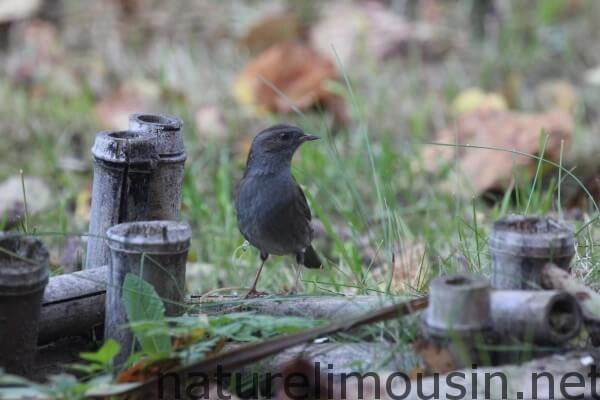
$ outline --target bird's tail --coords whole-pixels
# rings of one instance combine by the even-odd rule
[[[320,259],[316,252],[315,251],[312,246],[309,246],[305,249],[303,263],[307,268],[320,268],[322,264]]]

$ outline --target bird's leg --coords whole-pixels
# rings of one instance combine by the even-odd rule
[[[287,293],[290,294],[295,294],[298,292],[299,280],[302,268],[301,265],[297,265],[295,279],[293,288]]]
[[[293,294],[297,293],[298,289],[299,281],[300,276],[302,267],[304,260],[304,252],[301,251],[296,254],[296,259],[297,263],[296,268],[296,273],[295,278],[294,285],[290,291],[289,290],[288,294]]]
[[[256,297],[262,294],[256,290],[257,283],[261,273],[263,267],[268,257],[268,253],[263,253],[261,252],[260,256],[261,260],[261,263],[259,269],[258,269],[254,280],[251,288],[244,298],[249,298]]]

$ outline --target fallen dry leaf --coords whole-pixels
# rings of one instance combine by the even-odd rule
[[[458,169],[472,190],[468,195],[477,195],[490,190],[504,190],[512,178],[514,167],[531,167],[532,173],[538,160],[509,152],[515,150],[523,153],[536,155],[540,149],[541,135],[548,134],[544,158],[557,162],[560,155],[561,140],[564,140],[564,149],[566,150],[573,134],[574,124],[571,115],[563,111],[557,110],[551,112],[534,114],[504,111],[478,110],[460,117],[453,126],[438,133],[434,139],[434,143],[454,144],[489,147],[490,149],[428,145],[425,149],[423,155],[426,168],[432,171],[442,164],[453,163],[456,156]]]
[[[435,373],[444,374],[457,369],[458,365],[451,353],[447,348],[440,346],[430,341],[422,339],[413,343],[413,349],[418,356],[422,359],[427,368],[427,373]]]
[[[333,62],[305,43],[297,42],[286,42],[272,46],[260,54],[248,64],[238,77],[234,86],[234,93],[237,100],[257,113],[274,112],[287,113],[295,107],[303,110],[320,105],[335,112],[334,116],[336,123],[342,125],[346,124],[348,118],[344,111],[340,112],[340,101],[344,102],[339,96],[330,92],[326,86],[328,81],[337,79],[338,75]]]
[[[146,360],[140,360],[125,370],[119,373],[116,379],[116,383],[142,382],[155,377],[160,373],[164,373],[179,366],[181,361],[177,359],[161,359],[159,360],[154,360],[150,361]]]
[[[265,50],[275,44],[292,40],[301,39],[304,29],[297,16],[292,13],[282,13],[284,14],[268,15],[263,18],[251,27],[248,31],[240,40],[240,47],[249,51],[254,54],[258,53]]]

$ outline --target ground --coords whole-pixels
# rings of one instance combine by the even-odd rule
[[[416,9],[421,22],[445,27],[452,47],[440,57],[426,57],[422,48],[381,59],[370,52],[371,42],[348,57],[332,38],[329,56],[338,71],[338,81],[329,85],[343,98],[350,118],[344,126],[332,128],[331,112],[319,108],[287,113],[255,113],[236,101],[233,90],[237,76],[255,55],[240,45],[240,39],[250,27],[282,3],[233,1],[166,4],[148,1],[110,1],[83,5],[76,1],[64,1],[47,20],[25,20],[11,27],[12,45],[0,59],[0,179],[20,175],[42,178],[52,192],[50,204],[41,212],[28,216],[26,228],[44,237],[50,247],[57,273],[61,273],[66,238],[87,232],[87,200],[92,175],[89,149],[97,132],[123,123],[122,116],[133,109],[171,113],[184,119],[188,155],[181,217],[194,228],[187,287],[191,293],[204,293],[217,289],[248,287],[259,263],[258,251],[244,244],[236,225],[232,194],[243,169],[249,139],[266,125],[283,122],[294,123],[324,140],[303,147],[293,162],[294,175],[304,189],[315,218],[322,223],[315,245],[327,261],[322,271],[306,270],[302,276],[305,293],[353,292],[358,293],[424,291],[429,280],[443,271],[489,271],[487,235],[494,220],[510,212],[535,215],[551,213],[566,219],[576,229],[579,245],[575,263],[577,272],[592,284],[599,268],[594,246],[598,228],[594,206],[567,170],[586,183],[593,182],[600,117],[597,110],[598,83],[590,83],[589,76],[600,63],[597,39],[600,28],[600,2],[538,0],[525,7],[520,1],[504,1],[485,21],[485,35],[473,33],[469,2],[439,1],[422,2]],[[533,163],[533,175],[515,168],[510,182],[491,201],[489,194],[472,197],[464,185],[451,177],[457,165],[429,170],[422,155],[441,129],[453,126],[459,118],[453,108],[456,97],[470,87],[499,94],[510,110],[533,113],[547,111],[550,95],[539,94],[544,82],[565,81],[575,94],[572,105],[561,90],[557,97],[565,102],[574,127],[567,151],[554,160],[564,169]],[[293,283],[293,258],[272,257],[268,262],[258,289],[282,294]],[[288,1],[283,5],[297,14],[310,29],[316,24],[320,4]],[[389,13],[402,13],[407,1],[390,1]]]

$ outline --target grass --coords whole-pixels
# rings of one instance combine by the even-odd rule
[[[324,271],[303,271],[303,282],[307,293],[353,292],[358,293],[386,293],[396,290],[391,283],[392,269],[377,282],[372,272],[381,267],[361,256],[360,240],[368,237],[372,250],[390,265],[400,249],[413,243],[424,243],[425,252],[418,262],[431,266],[420,273],[421,284],[409,290],[422,290],[431,277],[450,271],[489,271],[486,237],[492,221],[510,212],[566,215],[560,207],[569,197],[562,187],[582,185],[576,159],[561,150],[560,160],[549,169],[543,157],[537,157],[537,169],[532,178],[515,169],[513,182],[501,200],[495,204],[461,195],[464,189],[457,181],[451,194],[439,188],[455,168],[452,164],[434,174],[424,171],[421,153],[435,131],[453,122],[446,109],[456,94],[471,85],[506,93],[512,81],[523,82],[514,95],[513,107],[524,110],[539,109],[533,87],[545,80],[558,77],[577,81],[587,67],[600,63],[600,56],[592,51],[600,8],[596,2],[588,2],[588,10],[566,17],[556,1],[545,0],[523,14],[515,1],[507,3],[504,19],[496,33],[480,42],[454,32],[461,45],[439,63],[426,63],[416,56],[379,63],[368,59],[340,67],[343,76],[336,90],[345,95],[354,122],[335,136],[327,128],[327,116],[320,112],[255,117],[233,102],[230,92],[233,79],[249,57],[235,47],[234,39],[215,32],[217,25],[233,33],[240,21],[226,18],[233,4],[212,5],[208,15],[199,18],[206,30],[195,37],[191,20],[174,29],[167,24],[158,28],[161,35],[147,49],[139,37],[144,21],[129,21],[132,37],[109,36],[103,41],[94,39],[104,28],[84,24],[90,14],[73,2],[67,2],[65,43],[62,67],[68,70],[88,58],[107,71],[98,89],[91,72],[83,73],[75,93],[63,91],[55,76],[34,75],[33,83],[19,84],[6,64],[0,86],[0,128],[4,140],[0,144],[0,178],[6,178],[23,169],[26,175],[42,176],[51,184],[56,202],[46,213],[30,216],[26,225],[37,232],[86,232],[88,222],[73,215],[79,194],[89,186],[91,174],[66,171],[58,167],[61,157],[79,152],[87,160],[94,133],[105,127],[93,118],[93,104],[114,82],[143,78],[157,83],[162,96],[151,108],[181,116],[185,122],[188,157],[184,187],[182,218],[193,225],[189,291],[200,294],[220,287],[248,287],[259,261],[257,251],[245,245],[237,229],[232,200],[233,189],[243,170],[244,156],[239,144],[272,122],[289,121],[323,137],[322,141],[304,146],[292,164],[295,176],[305,190],[315,217],[323,223],[328,239],[315,241],[327,260]],[[585,276],[597,277],[596,225],[597,208],[591,202],[583,209],[584,221],[575,221],[585,254],[578,254],[577,264]],[[281,293],[293,283],[292,258],[271,257],[259,285],[264,290]],[[228,130],[226,139],[196,135],[195,109],[204,104],[215,105],[222,111]],[[587,148],[599,124],[598,117],[585,112],[577,121],[578,142]],[[444,5],[448,26],[467,26],[465,6]],[[62,238],[47,238],[54,258],[60,258]],[[105,25],[125,29],[112,9],[108,11]],[[79,34],[90,47],[86,52],[68,42]],[[26,52],[15,48],[5,60],[19,60]],[[555,34],[560,36],[558,43],[552,42]],[[545,142],[539,145],[543,156]],[[527,156],[514,151],[514,157]],[[340,228],[349,234],[340,236]]]
[[[107,127],[94,118],[94,104],[114,90],[118,83],[141,79],[156,83],[160,94],[147,109],[178,115],[185,121],[187,158],[183,192],[182,219],[192,224],[193,238],[189,258],[188,291],[197,295],[217,291],[242,293],[252,280],[259,262],[258,252],[246,244],[238,231],[232,196],[245,164],[244,143],[261,129],[275,122],[292,122],[323,139],[303,146],[293,161],[293,173],[303,187],[315,218],[322,222],[327,238],[316,238],[315,245],[326,261],[323,271],[303,270],[304,292],[309,295],[347,293],[382,295],[426,292],[429,280],[440,274],[454,272],[489,273],[490,261],[487,239],[492,222],[509,213],[536,215],[553,213],[575,225],[578,243],[574,271],[590,284],[600,287],[599,215],[597,200],[583,183],[597,168],[599,116],[595,111],[598,99],[581,80],[586,70],[600,63],[596,42],[600,29],[600,2],[587,0],[587,9],[566,17],[558,0],[538,0],[535,7],[524,9],[518,0],[502,2],[503,21],[482,41],[468,37],[466,2],[444,2],[444,21],[459,44],[441,61],[429,64],[416,55],[380,62],[363,57],[345,66],[332,48],[330,56],[336,58],[342,78],[333,87],[345,97],[353,122],[335,135],[328,128],[328,114],[318,110],[263,116],[251,115],[232,99],[231,88],[235,76],[251,57],[236,46],[234,35],[248,21],[244,21],[247,2],[206,2],[200,16],[177,9],[186,5],[162,4],[166,17],[146,39],[148,19],[122,21],[108,1],[82,8],[76,0],[65,1],[65,31],[57,45],[58,59],[34,69],[33,77],[23,82],[11,69],[11,63],[23,62],[31,48],[16,47],[0,61],[0,179],[20,174],[43,177],[53,189],[54,202],[46,212],[29,215],[22,230],[38,235],[49,245],[53,259],[58,263],[66,236],[87,233],[87,221],[79,215],[80,199],[91,183],[91,171],[79,172],[62,169],[59,162],[65,155],[82,157],[91,165],[89,150],[95,133]],[[576,133],[571,147],[561,144],[559,160],[545,160],[547,138],[542,134],[537,156],[508,149],[493,149],[532,159],[533,175],[514,166],[512,183],[497,201],[469,197],[463,183],[455,177],[456,163],[450,163],[434,173],[425,170],[422,152],[427,146],[456,146],[451,143],[433,143],[435,132],[455,123],[449,108],[454,97],[464,89],[473,86],[505,94],[514,110],[537,111],[543,107],[535,88],[544,81],[561,78],[574,82],[580,95],[575,115]],[[394,339],[401,354],[416,335],[416,324],[380,324],[334,338],[345,342],[377,337]],[[258,289],[281,294],[293,284],[293,257],[271,257],[264,268]],[[197,133],[195,110],[205,105],[218,107],[228,128],[224,137]],[[407,263],[395,263],[407,273],[416,268],[416,278],[402,287],[393,281],[394,263],[416,246],[421,251]],[[75,69],[77,90],[65,91],[59,76]],[[582,198],[579,219],[565,207],[578,191]],[[365,241],[379,261],[363,256]],[[468,152],[482,151],[486,146],[469,146]],[[441,189],[450,180],[451,191]]]

